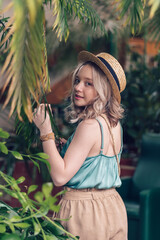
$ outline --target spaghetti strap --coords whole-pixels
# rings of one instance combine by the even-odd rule
[[[100,126],[101,132],[101,147],[100,154],[103,154],[104,142],[103,128],[103,127],[100,121],[96,118],[96,119],[98,122]]]
[[[120,122],[121,134],[121,150],[122,152],[123,144],[123,129],[121,124]]]
[[[105,114],[101,114],[101,116],[105,121],[107,125],[112,138],[113,145],[113,149],[116,157],[118,167],[119,177],[120,175],[120,166],[118,156],[115,149],[115,144],[114,137],[112,133],[111,127],[109,123]],[[121,133],[122,134],[122,130]],[[120,136],[122,137],[122,135]]]

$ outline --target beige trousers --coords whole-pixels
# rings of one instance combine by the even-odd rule
[[[66,219],[70,217],[69,221],[61,221],[61,223],[65,229],[74,235],[80,237],[80,240],[127,240],[127,216],[125,207],[123,202],[119,194],[115,189],[101,190],[96,190],[94,189],[90,190],[86,189],[82,190],[77,190],[69,189],[62,198],[60,202],[61,207],[57,217],[61,219]]]

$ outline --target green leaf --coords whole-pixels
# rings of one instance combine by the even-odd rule
[[[15,232],[15,230],[14,226],[11,222],[7,222],[9,227],[10,227],[11,231],[14,232]]]
[[[0,208],[1,216],[3,213],[3,216],[8,217],[6,218],[10,219],[14,216],[18,216],[17,212],[11,207],[5,203],[1,202],[0,203]]]
[[[101,30],[101,35],[105,35],[106,34],[106,30],[104,25],[100,17],[92,6],[93,5],[89,2],[91,1],[81,0],[72,1],[68,0],[64,1],[55,0],[54,3],[53,16],[54,14],[55,20],[53,25],[53,29],[55,29],[56,34],[60,41],[61,41],[63,37],[65,41],[67,41],[69,34],[69,28],[68,21],[69,17],[75,18],[79,18],[79,20],[83,23],[89,23],[93,30],[93,31],[97,31],[97,27]]]
[[[23,222],[25,223],[15,223],[14,226],[22,228],[27,228],[31,226],[29,223]]]
[[[156,41],[157,45],[159,43],[160,39],[160,26],[159,22],[160,16],[160,6],[157,11],[155,13],[152,19],[147,19],[146,24],[145,23],[146,30],[149,36],[149,40],[154,41]]]
[[[49,208],[49,207],[45,205],[43,206],[39,209],[39,211],[36,215],[37,218],[40,218],[48,214]]]
[[[48,166],[50,172],[51,168],[50,163],[46,160],[45,159],[33,156],[31,157],[33,158],[40,161],[44,163]],[[39,164],[32,159],[31,159],[33,162],[38,168],[40,171]]]
[[[11,135],[7,132],[2,130],[2,128],[0,128],[0,138],[7,138]]]
[[[59,235],[59,236],[63,234],[64,233],[62,229],[63,229],[63,226],[57,221],[51,221],[54,223],[49,222],[46,220],[44,220],[42,224],[42,226],[44,229],[46,229],[44,228],[49,229],[49,231],[53,234],[57,236]]]
[[[4,189],[5,192],[11,196],[17,199],[18,199],[17,193],[16,193],[11,190]]]
[[[41,152],[42,153],[37,153],[36,155],[43,159],[48,159],[49,158],[48,154]]]
[[[55,236],[51,235],[46,235],[46,240],[57,240],[59,239]]]
[[[41,230],[41,227],[39,226],[40,225],[35,222],[35,221],[31,221],[33,222],[34,230],[34,236],[39,234]]]
[[[55,212],[58,213],[60,209],[60,205],[51,205],[50,207],[50,211],[51,210]]]
[[[15,151],[11,151],[12,154],[16,159],[23,160],[23,157],[19,152]]]
[[[19,237],[20,236],[14,233],[7,233],[1,237],[1,240],[21,240],[21,238]]]
[[[30,186],[29,186],[27,194],[29,194],[34,191],[38,188],[38,185],[32,185]]]
[[[160,1],[158,0],[150,0],[149,3],[150,7],[151,5],[150,14],[150,18],[152,18],[157,10],[160,6]]]
[[[2,153],[7,154],[8,154],[8,149],[4,143],[0,142],[0,149]]]
[[[20,184],[24,182],[25,181],[25,177],[23,176],[22,176],[20,177],[16,180],[17,185],[18,184]]]
[[[15,216],[14,216],[9,220],[14,223],[14,222],[18,222],[23,220],[22,219],[21,216],[17,215]]]
[[[144,9],[145,1],[139,0],[134,1],[130,0],[120,0],[120,4],[119,6],[121,10],[120,16],[122,19],[125,15],[126,18],[127,16],[126,25],[130,25],[131,31],[134,34],[140,30],[141,28],[144,15]]]
[[[4,107],[10,102],[11,103],[10,110],[10,117],[16,110],[20,120],[22,120],[21,113],[22,108],[23,108],[30,122],[32,122],[32,103],[34,99],[38,103],[44,92],[48,92],[50,88],[47,61],[46,46],[45,39],[44,24],[45,16],[43,4],[41,4],[42,0],[32,0],[32,3],[28,0],[23,1],[17,0],[13,1],[14,19],[13,24],[10,26],[9,31],[5,39],[7,41],[12,34],[12,38],[9,47],[9,53],[6,59],[1,72],[6,74],[7,78],[3,89],[4,92],[8,84],[9,85],[9,89],[5,100]]]
[[[42,192],[37,192],[37,194],[36,192],[34,196],[35,200],[36,200],[40,203],[43,202],[44,196]]]
[[[6,232],[6,225],[4,224],[0,224],[0,233],[2,233]]]
[[[20,192],[20,190],[21,190],[16,181],[16,180],[12,182],[12,187],[14,191],[15,189],[15,195],[17,191]]]
[[[53,189],[53,183],[49,182],[48,183],[44,183],[42,186],[42,191],[46,199],[49,197]]]
[[[38,169],[40,173],[40,167],[38,163],[32,159],[31,160]]]

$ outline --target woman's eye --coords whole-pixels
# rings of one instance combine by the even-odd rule
[[[86,82],[86,86],[93,86],[93,83],[90,82]]]
[[[76,77],[74,83],[75,85],[79,83],[81,81],[77,78]]]

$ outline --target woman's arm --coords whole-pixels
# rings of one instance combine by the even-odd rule
[[[79,169],[88,155],[91,149],[94,145],[96,141],[95,131],[95,120],[85,120],[79,124],[76,130],[75,134],[71,143],[67,150],[65,155],[64,158],[61,157],[58,151],[54,140],[50,139],[47,141],[43,142],[43,149],[45,153],[49,155],[49,159],[48,160],[51,166],[51,171],[50,173],[54,183],[57,186],[61,186],[68,182],[76,173]],[[45,106],[43,103],[38,109],[35,115],[33,120],[40,131],[40,136],[45,135],[51,132],[51,126],[49,116],[47,112],[46,115],[46,119],[45,116]]]

